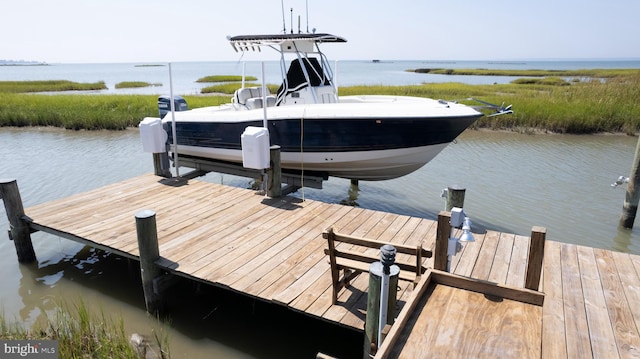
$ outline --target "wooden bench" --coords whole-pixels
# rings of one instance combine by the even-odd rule
[[[418,282],[421,276],[427,270],[422,264],[423,258],[429,258],[433,255],[431,251],[423,249],[421,245],[411,246],[356,237],[338,233],[333,231],[333,227],[323,231],[323,238],[327,239],[329,248],[324,251],[329,257],[331,271],[333,290],[333,296],[332,303],[336,304],[339,291],[350,284],[348,283],[358,274],[369,271],[370,264],[379,261],[381,257],[365,253],[366,248],[380,249],[384,244],[390,244],[394,246],[398,254],[405,254],[416,257],[411,263],[404,262],[397,258],[395,264],[400,268],[399,278],[405,280],[414,282],[414,285]],[[337,248],[338,243],[352,245],[355,249]],[[361,246],[360,250],[356,249]]]

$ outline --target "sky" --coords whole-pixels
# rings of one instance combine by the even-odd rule
[[[20,60],[53,63],[172,62],[183,61],[231,61],[240,59],[225,39],[229,35],[282,33],[283,27],[283,3],[287,33],[291,30],[291,16],[293,12],[294,31],[298,32],[298,15],[303,33],[314,28],[319,32],[335,34],[347,39],[347,44],[326,44],[322,49],[331,60],[488,60],[583,59],[640,59],[640,0],[541,0],[531,1],[485,0],[480,2],[456,0],[431,1],[427,0],[227,0],[171,0],[7,0],[2,6],[2,20],[0,24],[0,60]],[[274,54],[247,54],[243,60],[268,60],[278,58]]]

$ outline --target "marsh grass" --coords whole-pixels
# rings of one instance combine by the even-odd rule
[[[472,97],[498,104],[513,104],[514,115],[481,118],[474,126],[478,128],[521,131],[527,129],[536,132],[570,133],[579,134],[605,132],[620,132],[632,135],[640,131],[640,72],[633,75],[611,78],[604,81],[597,79],[568,83],[552,79],[516,84],[472,85],[457,83],[437,83],[412,86],[363,86],[341,87],[339,91],[340,95],[396,95],[426,97],[468,103],[463,100]],[[18,94],[4,93],[0,105],[0,126],[52,126],[78,130],[82,129],[95,130],[101,129],[118,130],[137,126],[144,117],[158,117],[157,95],[61,95]],[[184,96],[190,108],[213,106],[230,102],[230,96],[240,86],[240,82],[211,86],[211,92],[226,95],[210,96]],[[277,85],[267,85],[273,94],[277,91]]]
[[[423,68],[406,70],[410,72],[449,75],[466,75],[489,76],[512,76],[535,77],[543,77],[547,76],[560,77],[578,77],[601,78],[612,78],[632,76],[636,75],[640,73],[640,69],[591,69],[569,70],[538,70],[534,69],[530,70],[484,69],[454,69],[432,68]]]
[[[159,83],[151,83],[139,81],[124,81],[116,84],[115,87],[116,89],[127,88],[140,88],[154,86],[160,86],[163,84]]]
[[[0,123],[4,126],[51,126],[77,130],[83,129],[92,130],[106,129],[111,130],[122,130],[136,125],[146,116],[157,116],[157,96],[111,95],[57,95],[53,96],[43,95],[6,94],[0,106]]]
[[[512,81],[511,83],[516,84],[522,85],[531,84],[545,85],[558,86],[568,86],[571,84],[562,78],[558,77],[545,77],[541,78],[531,77],[526,77],[524,78],[520,78]],[[578,81],[573,81],[576,82]]]
[[[136,127],[144,117],[158,117],[157,96],[153,95],[47,95],[4,94],[0,106],[0,126],[14,126],[18,127],[33,126],[50,126],[76,130],[123,130],[130,127]],[[184,96],[190,108],[218,105],[230,101],[229,97],[213,96]]]
[[[0,339],[7,340],[54,340],[58,342],[59,358],[139,358],[138,354],[131,344],[124,328],[124,323],[121,317],[115,320],[107,316],[101,310],[99,313],[91,312],[81,300],[79,303],[70,308],[67,304],[60,305],[52,317],[47,316],[46,323],[37,323],[30,329],[26,329],[17,323],[8,323],[3,314],[0,314]],[[158,358],[170,358],[168,333],[164,328],[158,331],[153,331],[153,341],[150,347],[156,349]]]
[[[340,95],[373,94],[383,94],[426,97],[449,100],[462,100],[470,97],[477,98],[496,104],[513,104],[514,114],[505,116],[485,117],[476,122],[475,127],[498,130],[527,128],[545,132],[583,134],[605,132],[620,132],[632,135],[640,131],[640,73],[630,76],[610,79],[604,82],[599,80],[583,81],[564,86],[541,84],[514,84],[472,85],[457,83],[437,83],[414,86],[357,86],[340,88]]]
[[[70,91],[78,91],[99,90],[108,89],[103,81],[92,83],[80,83],[64,80],[48,80],[46,81],[0,81],[0,93],[22,93],[45,92]]]
[[[207,83],[228,82],[237,82],[242,81],[242,76],[232,75],[213,75],[211,76],[206,76],[198,79],[196,82],[201,83]],[[253,76],[246,76],[244,81],[255,81],[258,79]]]

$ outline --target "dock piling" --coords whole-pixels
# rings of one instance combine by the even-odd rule
[[[526,275],[525,282],[525,288],[538,291],[541,273],[543,261],[546,236],[546,228],[534,226],[531,233],[531,238]]]
[[[270,167],[268,170],[268,180],[267,193],[269,197],[273,198],[277,198],[282,196],[282,183],[281,163],[280,146],[276,145],[270,146]]]
[[[162,302],[161,295],[154,285],[154,280],[162,275],[162,269],[154,263],[160,258],[157,233],[156,214],[153,210],[142,210],[136,213],[136,223],[137,237],[139,249],[140,267],[143,288],[147,312],[151,314],[157,314],[161,309]]]
[[[639,201],[640,203],[640,138],[637,143],[633,162],[625,196],[622,213],[619,222],[619,226],[629,229],[633,228],[637,212]]]
[[[451,232],[451,226],[450,222],[451,216],[450,212],[446,211],[441,211],[438,216],[435,247],[433,255],[434,259],[434,269],[443,271],[447,271],[448,255],[448,243]]]
[[[167,151],[162,153],[153,153],[154,170],[154,174],[158,176],[166,177],[171,179],[172,175],[170,168],[169,157]]]
[[[395,319],[395,311],[397,300],[397,291],[400,268],[394,264],[395,258],[395,249],[391,246],[387,247],[383,246],[381,256],[381,261],[371,263],[369,271],[369,287],[367,297],[367,312],[365,320],[365,331],[364,358],[369,358],[381,346],[385,333],[382,329],[387,325],[392,325]],[[383,291],[386,286],[386,312],[384,312],[384,304]],[[389,247],[393,248],[393,254],[391,259],[388,258],[390,249]],[[386,275],[385,279],[385,271],[389,271]]]
[[[466,189],[455,185],[447,187],[446,196],[446,211],[451,211],[453,207],[463,208],[465,196]]]
[[[30,227],[23,217],[25,216],[24,209],[16,179],[0,179],[0,196],[3,201],[10,226],[9,233],[9,238],[14,242],[19,262],[24,263],[34,262],[36,258],[31,239],[30,232]]]

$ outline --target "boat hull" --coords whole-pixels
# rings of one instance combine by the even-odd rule
[[[381,101],[379,96],[375,96],[375,103],[368,102],[366,98],[356,98],[341,104],[306,105],[269,108],[267,125],[271,144],[281,146],[281,165],[283,169],[322,172],[330,176],[363,180],[386,180],[406,175],[422,167],[432,159],[482,114],[460,105],[410,99],[405,101]],[[242,163],[241,136],[247,126],[263,127],[262,110],[236,111],[211,110],[176,112],[177,154],[223,161]],[[173,143],[171,121],[166,119],[164,125],[169,137],[168,142]],[[451,109],[451,105],[463,107]]]

